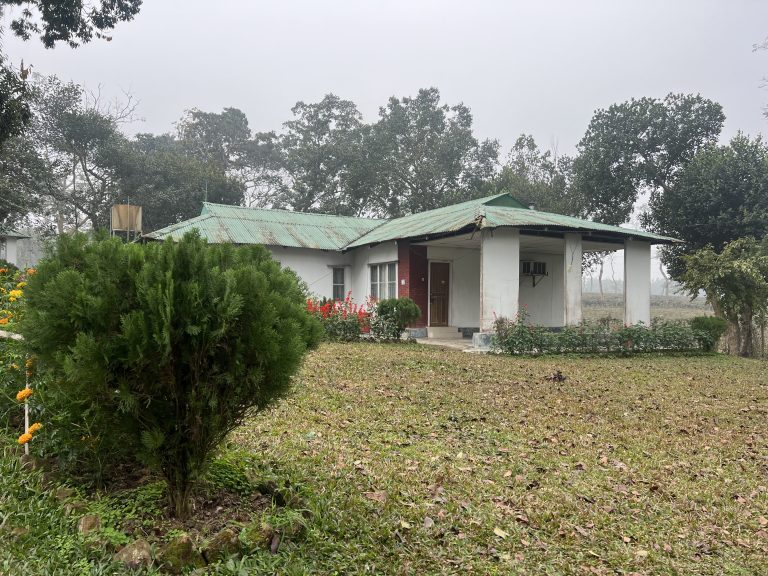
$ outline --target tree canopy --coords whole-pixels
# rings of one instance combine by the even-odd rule
[[[376,191],[373,198],[375,214],[383,216],[394,217],[440,207],[481,196],[485,183],[495,174],[498,162],[499,144],[494,140],[477,141],[472,132],[472,116],[469,108],[462,104],[452,105],[440,104],[440,92],[436,88],[420,89],[416,97],[390,98],[386,106],[381,108],[379,121],[372,127],[370,152],[380,161],[372,163],[376,170]]]
[[[663,99],[649,98],[634,99],[596,111],[578,147],[579,153],[574,166],[576,186],[590,199],[590,207],[587,215],[599,221],[617,225],[628,221],[640,193],[648,193],[653,201],[673,187],[679,173],[698,151],[716,142],[725,120],[721,105],[697,95],[670,94]]]
[[[30,39],[33,34],[38,34],[45,48],[53,48],[57,42],[62,41],[74,48],[90,41],[95,37],[112,40],[103,34],[113,29],[119,22],[132,20],[140,10],[143,0],[99,0],[85,4],[80,0],[0,0],[0,13],[6,6],[20,6],[23,10],[11,21],[10,28],[15,34],[25,40]]]
[[[113,29],[119,22],[132,20],[140,9],[143,0],[100,0],[84,5],[82,0],[0,0],[0,19],[8,7],[22,7],[21,11],[11,20],[10,27],[14,34],[25,40],[29,40],[36,33],[46,48],[53,48],[57,42],[62,41],[74,48],[90,41],[95,37],[112,40],[104,33]],[[31,107],[28,101],[29,95],[24,82],[31,71],[21,66],[19,75],[9,64],[7,56],[0,52],[0,149],[8,138],[20,134],[31,119]]]
[[[652,198],[644,221],[654,231],[684,240],[684,246],[667,248],[663,252],[663,258],[673,276],[679,276],[683,273],[686,261],[680,257],[710,245],[716,251],[722,250],[727,243],[742,237],[762,238],[768,234],[768,148],[760,137],[753,139],[739,133],[728,145],[708,147],[698,152],[678,174],[674,185],[665,192]]]
[[[738,353],[743,356],[751,356],[753,343],[753,321],[756,315],[765,315],[768,310],[768,236],[760,242],[750,236],[728,242],[719,252],[708,246],[682,257],[685,264],[684,271],[680,277],[683,285],[693,298],[702,290],[706,293],[708,302],[712,305],[718,315],[727,319],[733,328]]]

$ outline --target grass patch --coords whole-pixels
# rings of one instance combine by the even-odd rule
[[[485,356],[413,345],[357,344],[325,345],[307,358],[293,395],[238,429],[209,475],[207,493],[223,490],[233,515],[250,498],[263,498],[243,519],[252,527],[253,549],[245,556],[209,568],[210,574],[704,574],[768,574],[768,441],[765,430],[768,396],[764,362],[722,356],[554,357],[528,358]],[[0,573],[120,573],[105,554],[92,553],[76,532],[76,521],[39,485],[37,473],[22,473],[7,454],[2,463]],[[175,529],[156,515],[157,502],[150,482],[135,491],[89,499],[89,508],[117,521],[111,527],[120,532],[127,526],[118,516],[131,516],[136,534]],[[22,539],[7,540],[15,526],[30,527]],[[558,370],[567,378],[561,382],[546,379]],[[207,526],[204,514],[197,525]]]
[[[307,360],[296,395],[237,431],[232,441],[260,452],[294,482],[305,484],[311,518],[303,543],[281,551],[286,566],[300,566],[312,573],[455,573],[606,574],[636,573],[768,574],[768,528],[761,525],[768,515],[768,448],[764,429],[768,400],[764,363],[721,356],[690,358],[513,358],[470,355],[423,346],[326,345]],[[568,378],[562,384],[545,379],[558,369]]]

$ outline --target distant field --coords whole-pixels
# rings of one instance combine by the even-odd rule
[[[687,296],[677,295],[666,296],[651,295],[651,318],[659,317],[670,320],[687,319],[697,316],[712,314],[712,308],[701,298],[691,301]],[[583,312],[586,320],[595,320],[609,317],[623,321],[624,313],[624,301],[623,294],[617,293],[605,293],[602,300],[599,293],[583,293]]]

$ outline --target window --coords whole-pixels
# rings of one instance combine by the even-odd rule
[[[384,263],[370,266],[370,272],[371,284],[370,295],[377,300],[397,297],[397,278],[396,263]]]
[[[345,269],[342,267],[336,267],[332,269],[332,298],[335,300],[343,300],[345,297]]]

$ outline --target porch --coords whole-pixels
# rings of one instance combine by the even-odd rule
[[[474,332],[477,346],[488,341],[497,317],[515,318],[522,310],[528,323],[553,328],[579,324],[582,320],[582,255],[586,252],[624,251],[625,302],[624,321],[629,324],[650,323],[650,242],[630,237],[614,238],[576,231],[519,230],[508,226],[416,242],[399,241],[399,293],[414,299],[423,311],[422,318],[413,328],[421,328],[414,335],[437,341],[467,341]]]

